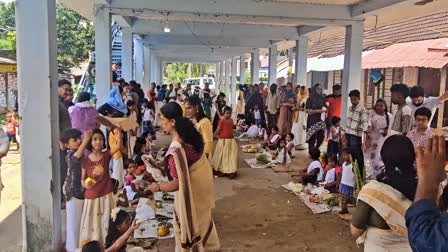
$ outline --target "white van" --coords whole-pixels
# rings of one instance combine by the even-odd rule
[[[195,87],[198,86],[202,89],[204,88],[204,84],[207,83],[209,84],[209,88],[212,90],[215,90],[215,81],[214,77],[213,77],[203,76],[205,77],[189,78],[185,79],[182,84],[182,88],[186,88],[188,84],[191,84],[191,87],[193,91]]]

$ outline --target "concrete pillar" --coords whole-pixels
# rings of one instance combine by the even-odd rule
[[[230,102],[231,101],[230,94],[230,81],[231,83],[230,76],[230,69],[231,59],[226,59],[225,62],[225,92],[224,92],[228,101]]]
[[[225,87],[224,74],[225,62],[221,61],[220,64],[220,78],[219,83],[220,81],[219,91],[222,92]]]
[[[94,11],[95,15],[95,52],[96,74],[95,76],[97,103],[99,106],[103,104],[107,101],[109,97],[109,93],[111,89],[112,82],[111,61],[111,17],[110,10],[106,8],[99,7]]]
[[[215,64],[215,70],[216,68],[215,75],[215,90],[219,90],[220,84],[220,71],[221,63],[219,62]]]
[[[277,75],[277,45],[272,45],[269,49],[269,60],[268,79],[268,85],[271,85],[272,83],[276,83]]]
[[[55,0],[16,0],[15,8],[16,14],[17,42],[18,83],[21,143],[22,209],[22,217],[23,251],[60,251],[62,247],[62,238],[60,204],[61,200],[59,162],[59,136],[57,55],[56,6]]]
[[[150,67],[151,60],[150,49],[149,45],[143,45],[143,74],[142,89],[143,89],[145,93],[149,90],[150,82],[151,68]]]
[[[230,103],[233,109],[237,108],[236,107],[236,95],[237,77],[237,61],[235,56],[232,56],[231,61],[232,61],[231,72],[232,70],[231,77],[231,103]]]
[[[122,77],[128,82],[133,79],[133,57],[132,53],[133,39],[132,31],[129,29],[123,28],[122,31],[122,61],[121,59],[122,65]]]
[[[159,62],[159,79],[157,83],[157,85],[159,85],[163,84],[163,70],[164,64],[160,59]]]
[[[298,41],[297,39],[296,41],[295,62],[295,67],[296,83],[294,84],[300,85],[302,86],[307,85],[307,57],[308,39],[307,37],[301,36]]]
[[[289,48],[288,51],[288,82],[293,82],[293,76],[292,71],[294,66],[293,49],[294,48]]]
[[[245,80],[246,66],[245,64],[246,60],[245,54],[243,54],[245,53],[241,54],[240,59],[240,84],[245,84]]]
[[[259,52],[258,48],[255,52],[251,53],[251,84],[254,84],[259,82],[259,71],[260,65],[259,56]]]
[[[143,82],[143,45],[142,40],[138,39],[134,39],[134,59],[135,65],[134,70],[135,68],[134,78],[136,82],[141,83]]]
[[[155,82],[156,82],[157,78],[157,60],[155,55],[153,54],[155,53],[150,52],[150,70],[149,79],[149,83]],[[150,86],[148,83],[148,89]]]
[[[346,27],[345,50],[344,65],[342,85],[342,107],[341,114],[342,124],[345,128],[347,119],[349,103],[348,102],[349,99],[348,94],[351,90],[357,89],[361,92],[364,92],[361,88],[361,66],[363,43],[363,21],[360,21]],[[363,94],[361,93],[361,98],[363,97]]]

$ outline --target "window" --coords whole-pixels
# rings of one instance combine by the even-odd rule
[[[324,90],[328,89],[328,72],[312,71],[312,85],[319,83],[322,87]]]

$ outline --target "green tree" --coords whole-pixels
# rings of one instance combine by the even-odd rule
[[[94,42],[94,26],[86,19],[62,4],[58,3],[57,6],[57,30],[58,36],[57,40],[58,46],[58,56],[57,56],[59,67],[67,70],[78,65],[87,59],[90,51],[93,50]],[[15,3],[11,2],[8,4],[0,1],[0,49],[9,50],[16,50],[15,15]]]
[[[62,4],[58,3],[57,6],[57,22],[58,44],[58,62],[60,67],[67,69],[77,66],[88,58],[89,54],[94,48],[94,26],[86,19],[77,13]]]

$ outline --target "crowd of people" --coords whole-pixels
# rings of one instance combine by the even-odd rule
[[[221,246],[211,212],[215,205],[213,175],[235,179],[238,175],[238,147],[233,133],[259,139],[273,152],[272,163],[287,165],[297,156],[296,150],[308,149],[310,164],[294,179],[305,184],[324,184],[325,189],[342,194],[341,214],[348,213],[348,205],[356,204],[350,231],[364,245],[365,251],[442,251],[448,246],[447,201],[448,189],[443,191],[439,185],[447,178],[444,169],[446,157],[444,138],[436,136],[430,128],[436,109],[448,98],[448,93],[440,97],[424,97],[424,89],[418,86],[410,88],[404,84],[394,84],[391,88],[391,102],[397,107],[392,116],[388,109],[392,107],[383,99],[378,99],[372,109],[366,109],[361,102],[360,90],[349,90],[350,103],[346,122],[342,127],[341,114],[342,99],[340,85],[334,85],[332,95],[324,96],[322,85],[316,84],[309,89],[303,85],[295,87],[290,83],[279,87],[275,84],[240,85],[235,109],[228,103],[225,94],[211,90],[207,83],[203,89],[188,87],[182,88],[180,84],[158,85],[152,82],[146,95],[138,82],[116,78],[108,100],[98,107],[90,89],[80,93],[74,105],[71,83],[65,79],[58,82],[59,108],[60,157],[62,200],[67,216],[66,251],[126,251],[127,240],[138,226],[126,211],[126,207],[153,192],[175,192],[175,230],[176,250],[218,251]],[[157,140],[157,129],[161,129],[159,134],[171,134],[171,142],[162,161],[153,160],[156,153],[152,146]],[[0,133],[0,137],[13,142],[11,130],[8,135]],[[161,174],[169,178],[166,182],[159,179]],[[6,151],[0,150],[0,155],[4,156]],[[102,124],[107,130],[100,129]]]

